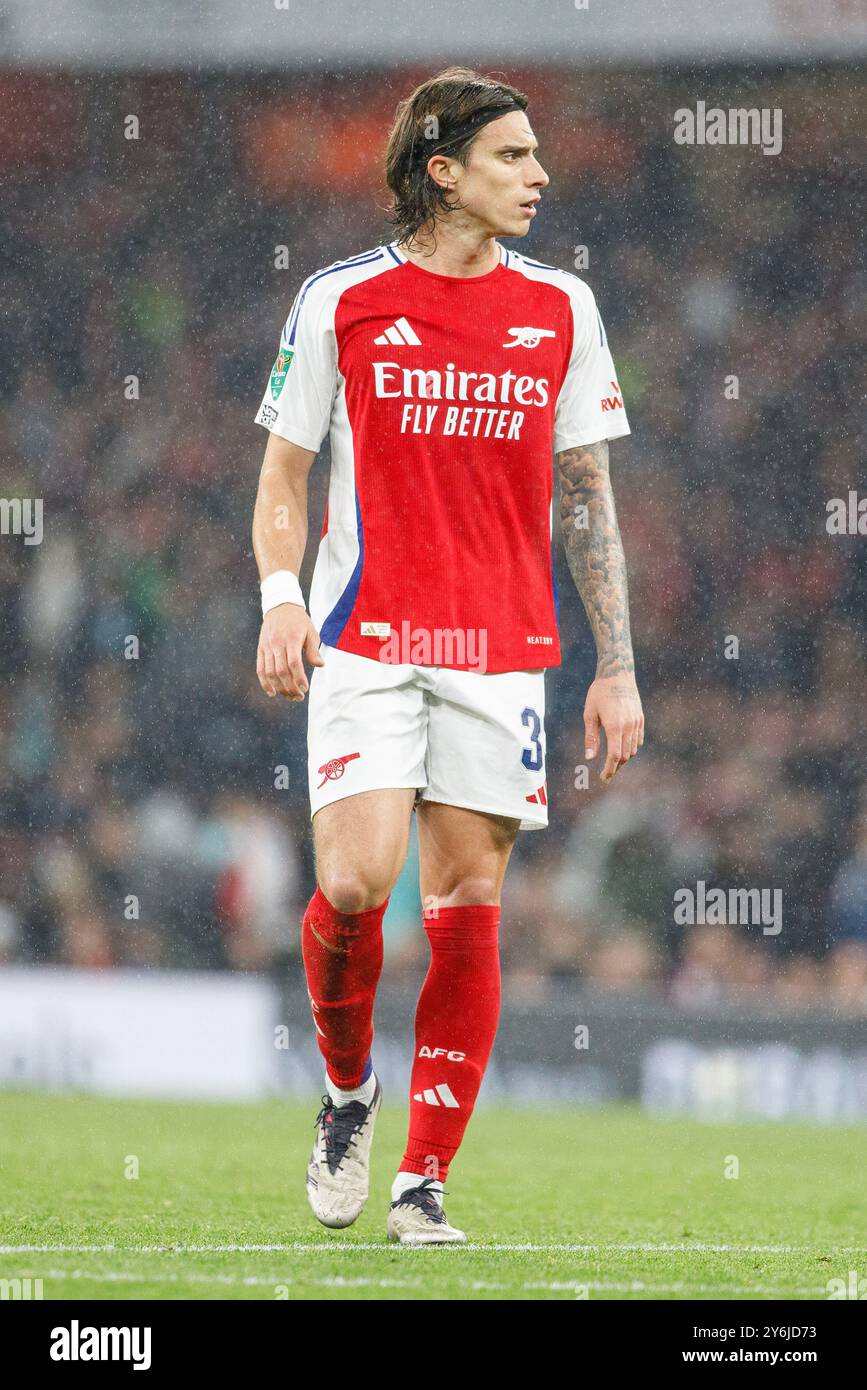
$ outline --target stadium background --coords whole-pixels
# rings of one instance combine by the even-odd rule
[[[828,535],[826,504],[863,481],[864,281],[857,153],[863,125],[864,79],[841,43],[833,61],[808,61],[647,62],[636,40],[630,61],[502,61],[461,53],[524,88],[552,187],[523,250],[570,270],[580,245],[606,323],[634,433],[612,447],[614,483],[628,563],[637,667],[649,725],[645,749],[608,790],[578,790],[584,694],[594,668],[591,635],[558,545],[564,665],[548,678],[550,830],[518,838],[503,897],[506,1050],[513,1007],[535,1026],[600,998],[628,1025],[648,1006],[665,1020],[735,1009],[743,1026],[773,1016],[770,1038],[784,1043],[811,1017],[821,1037],[867,1013],[867,799],[864,539]],[[37,547],[5,535],[0,546],[0,957],[9,989],[41,966],[106,973],[184,969],[286,980],[301,1017],[299,920],[313,884],[304,764],[305,709],[262,697],[253,669],[259,616],[249,529],[265,434],[251,423],[295,289],[311,270],[388,238],[379,157],[396,101],[440,62],[378,63],[364,63],[221,65],[206,51],[199,71],[51,61],[0,73],[0,161],[4,184],[0,265],[0,450],[3,497],[44,497],[46,539]],[[783,152],[772,158],[751,147],[685,148],[672,142],[673,111],[696,102],[783,109]],[[673,925],[673,893],[702,879],[712,886],[783,889],[783,930]],[[384,1007],[418,987],[424,958],[413,851],[388,913]],[[319,535],[328,469],[327,450],[312,471],[310,538]],[[40,1076],[6,1037],[1,1079]],[[139,116],[139,139],[123,138],[127,113]],[[128,374],[139,377],[140,400],[124,398]],[[124,659],[127,635],[140,638],[139,659]],[[724,395],[728,374],[739,376],[739,400]],[[738,659],[724,657],[727,636],[739,637]]]

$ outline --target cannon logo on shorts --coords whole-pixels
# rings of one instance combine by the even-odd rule
[[[329,780],[335,781],[340,779],[344,774],[346,764],[360,757],[360,753],[355,752],[347,755],[329,760],[318,768],[318,772],[323,775],[323,779],[316,789],[321,788]]]
[[[270,387],[272,398],[277,401],[283,388],[288,370],[294,356],[294,349],[281,348],[275,360],[270,379]]]

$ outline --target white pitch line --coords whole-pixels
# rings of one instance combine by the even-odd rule
[[[526,1281],[519,1285],[488,1281],[459,1279],[456,1286],[472,1291],[509,1291],[518,1287],[527,1292],[604,1292],[664,1294],[738,1294],[786,1299],[796,1294],[817,1299],[826,1292],[819,1286],[790,1286],[782,1287],[759,1285],[668,1283],[657,1283],[639,1280],[625,1281]],[[329,1288],[418,1288],[423,1286],[421,1279],[411,1280],[336,1276],[294,1279],[277,1275],[273,1277],[191,1274],[142,1274],[126,1271],[97,1272],[82,1270],[67,1271],[52,1269],[44,1273],[43,1279],[86,1281],[101,1283],[173,1284],[186,1283],[224,1287],[268,1287],[302,1285]]]
[[[87,1280],[92,1282],[165,1283],[215,1284],[221,1286],[259,1286],[273,1288],[279,1285],[291,1285],[298,1282],[320,1286],[353,1288],[357,1287],[398,1288],[421,1287],[422,1279],[412,1280],[384,1278],[334,1276],[306,1279],[300,1281],[278,1275],[274,1277],[191,1274],[142,1274],[125,1271],[98,1272],[82,1270],[49,1270],[41,1278],[61,1280]]]
[[[437,1248],[476,1253],[534,1253],[555,1252],[585,1254],[608,1252],[670,1253],[849,1254],[867,1254],[867,1247],[849,1247],[830,1245],[783,1245],[651,1242],[565,1243],[469,1243]],[[0,1254],[50,1253],[147,1254],[301,1253],[369,1252],[399,1249],[406,1252],[417,1247],[389,1245],[385,1241],[373,1242],[332,1241],[275,1243],[123,1246],[116,1245],[30,1244],[0,1246]]]

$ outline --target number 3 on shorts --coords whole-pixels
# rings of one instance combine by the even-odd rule
[[[521,716],[522,724],[530,729],[530,739],[531,747],[525,748],[522,753],[522,763],[530,771],[537,772],[542,768],[543,756],[540,736],[542,724],[540,717],[536,711],[530,707],[525,707]]]

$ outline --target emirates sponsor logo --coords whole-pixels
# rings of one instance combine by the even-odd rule
[[[549,402],[549,380],[545,377],[537,378],[508,370],[498,375],[486,372],[470,372],[458,370],[452,362],[447,363],[444,370],[402,367],[396,362],[373,362],[375,395],[380,399],[399,398],[414,400],[435,400],[543,407]]]

